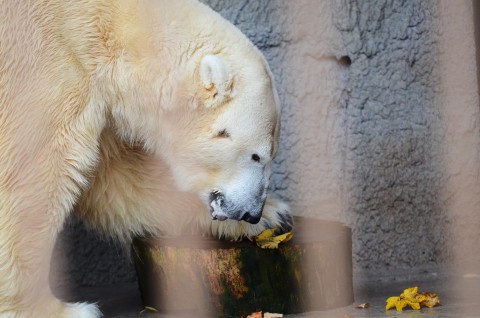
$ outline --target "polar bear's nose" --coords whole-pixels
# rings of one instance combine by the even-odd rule
[[[256,224],[260,221],[260,217],[253,217],[249,212],[245,212],[241,219],[242,220],[252,224]]]

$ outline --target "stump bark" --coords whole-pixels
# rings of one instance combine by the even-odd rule
[[[340,223],[301,218],[297,218],[294,238],[275,250],[261,249],[249,241],[235,242],[227,242],[204,237],[158,238],[139,238],[134,241],[133,252],[144,305],[165,313],[183,314],[187,316],[224,317],[240,317],[256,311],[273,312],[286,314],[330,309],[348,305],[353,302],[351,240],[351,230]]]

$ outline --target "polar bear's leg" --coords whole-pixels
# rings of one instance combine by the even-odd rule
[[[22,193],[22,199],[16,201],[12,195],[3,195],[10,198],[1,206],[0,231],[0,318],[12,317],[17,318],[25,318],[29,317],[48,318],[52,317],[65,318],[70,317],[87,318],[100,317],[99,311],[95,305],[79,304],[66,304],[57,299],[50,290],[49,283],[49,277],[51,257],[57,233],[61,228],[63,221],[62,213],[54,213],[48,209],[51,201],[43,199],[49,197],[40,191],[31,192],[26,189]],[[32,195],[36,199],[32,201]]]
[[[70,162],[65,157],[69,152],[51,151],[49,147],[45,145],[33,155],[27,147],[17,147],[16,152],[11,151],[11,166],[0,172],[0,318],[9,317],[21,318],[32,317],[44,318],[57,317],[98,317],[98,311],[95,306],[66,304],[57,299],[50,290],[49,281],[51,258],[56,239],[79,191],[79,186],[71,174],[67,174],[64,169]]]
[[[68,303],[64,304],[64,310],[61,317],[64,318],[74,317],[83,318],[97,318],[102,316],[101,312],[95,304],[79,303]]]
[[[53,300],[49,305],[43,305],[42,309],[25,310],[23,311],[13,310],[4,312],[0,312],[0,318],[22,318],[43,317],[48,318],[52,317],[61,318],[98,318],[102,316],[101,312],[95,304],[77,303],[63,303],[57,300]]]

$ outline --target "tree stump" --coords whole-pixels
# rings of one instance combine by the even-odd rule
[[[205,237],[155,238],[139,238],[134,241],[133,251],[144,305],[165,313],[190,316],[221,317],[240,317],[256,311],[272,312],[286,314],[330,309],[348,305],[353,302],[351,240],[351,230],[340,223],[301,218],[296,218],[295,235],[291,241],[281,244],[279,249],[273,250],[261,249],[250,241],[234,242],[227,242]]]

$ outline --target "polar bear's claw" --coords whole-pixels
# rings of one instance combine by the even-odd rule
[[[280,221],[280,228],[282,232],[290,232],[294,227],[294,223],[293,216],[288,212],[290,211],[284,211],[280,212],[277,212],[278,218]]]
[[[294,221],[289,208],[287,204],[282,201],[272,197],[268,197],[262,215],[262,223],[266,223],[264,224],[265,229],[270,228],[278,228],[284,232],[288,232],[292,230],[294,226]]]

